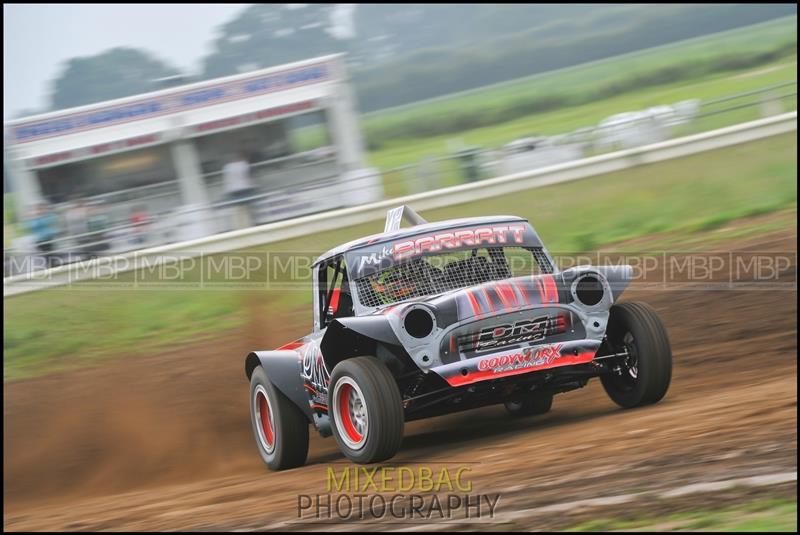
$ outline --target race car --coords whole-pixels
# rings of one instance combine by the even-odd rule
[[[592,378],[598,378],[611,399],[625,409],[659,402],[666,394],[671,380],[672,356],[666,329],[653,308],[642,302],[617,302],[633,276],[630,265],[581,266],[560,270],[527,219],[512,216],[480,217],[428,223],[406,205],[388,211],[384,232],[336,247],[318,258],[313,265],[313,332],[273,350],[251,352],[245,359],[245,371],[250,384],[251,424],[260,456],[270,469],[279,470],[304,465],[309,450],[309,423],[324,437],[333,435],[342,453],[355,463],[376,463],[393,457],[401,446],[405,422],[501,403],[512,417],[525,417],[548,413],[555,394],[581,388]],[[400,228],[404,218],[413,226]]]

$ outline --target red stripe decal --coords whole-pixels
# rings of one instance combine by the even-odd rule
[[[473,311],[474,315],[481,316],[481,308],[471,290],[466,290],[466,294],[471,304]]]
[[[300,341],[293,341],[295,342],[290,342],[276,349],[279,350],[292,350],[296,349],[305,345],[304,342]]]
[[[503,310],[512,308],[509,302],[504,294],[504,285],[500,284],[496,284],[493,288],[495,292],[499,298],[502,304]]]
[[[515,280],[515,285],[524,299],[526,305],[530,305],[530,302],[528,298],[527,291],[527,286],[523,281],[519,280],[517,280],[516,282]]]
[[[489,308],[492,313],[495,312],[495,308],[493,304],[490,296],[488,292],[486,287],[483,287],[482,290],[485,297],[487,301],[487,304]]]
[[[536,278],[534,281],[536,285],[537,289],[539,293],[541,303],[544,304],[546,303],[546,295],[545,295],[543,286],[540,279]]]
[[[516,296],[516,292],[511,284],[505,284],[503,287],[503,291],[506,292],[510,302],[511,302],[513,307],[518,307],[518,301]]]
[[[542,280],[545,289],[545,293],[548,299],[548,302],[558,303],[558,292],[556,284],[553,275],[545,275]]]

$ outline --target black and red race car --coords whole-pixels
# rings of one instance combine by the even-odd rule
[[[582,266],[560,271],[527,220],[508,216],[471,218],[428,223],[405,206],[389,211],[385,231],[338,247],[321,256],[313,266],[314,328],[310,335],[271,351],[255,351],[246,356],[245,371],[250,383],[250,412],[257,448],[266,465],[275,470],[304,465],[308,451],[310,423],[324,436],[333,435],[344,456],[360,464],[390,459],[400,449],[405,422],[500,403],[514,416],[530,416],[549,412],[555,394],[583,387],[590,379],[598,376],[610,398],[625,409],[653,403],[663,398],[670,384],[672,361],[670,344],[663,324],[651,306],[638,302],[616,302],[632,276],[631,266]],[[400,229],[404,216],[415,225]]]

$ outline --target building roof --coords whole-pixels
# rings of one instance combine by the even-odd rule
[[[91,111],[111,106],[123,105],[133,103],[146,99],[171,96],[176,93],[200,90],[226,83],[236,82],[271,74],[343,57],[342,53],[332,54],[274,66],[258,70],[237,74],[170,87],[153,91],[95,103],[22,117],[4,122],[4,126],[11,127],[30,122],[36,122],[42,120],[49,120],[74,113]]]

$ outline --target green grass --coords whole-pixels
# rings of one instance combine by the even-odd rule
[[[660,516],[650,516],[645,513],[638,517],[629,514],[621,518],[592,520],[573,527],[564,531],[604,531],[631,530],[642,531],[647,530],[662,531],[695,530],[737,532],[797,532],[797,502],[784,499],[774,499],[772,500],[761,500],[741,505],[712,509],[703,509]]]
[[[787,134],[732,147],[639,167],[619,172],[441,209],[427,211],[422,215],[430,220],[501,213],[521,215],[529,218],[550,249],[564,251],[585,251],[585,241],[598,246],[649,234],[672,231],[694,232],[742,217],[775,211],[795,205],[797,196],[796,173],[796,134]],[[377,224],[364,225],[315,235],[301,240],[308,249],[322,251],[326,245],[376,232]],[[274,245],[292,250],[299,242]]]
[[[797,186],[796,134],[785,135],[605,175],[424,212],[423,216],[430,220],[496,214],[511,214],[529,217],[549,249],[557,253],[581,251],[655,233],[667,233],[676,244],[689,239],[699,231],[747,216],[796,208]],[[123,289],[105,288],[96,283],[83,283],[4,299],[4,380],[12,380],[79,365],[114,355],[136,356],[216,336],[248,321],[253,300],[269,311],[287,335],[310,326],[310,281],[298,280],[293,289],[235,289],[223,286],[212,289],[193,288],[197,271],[186,274],[187,289]],[[383,222],[374,222],[320,233],[259,247],[250,253],[308,252],[316,255],[342,242],[380,231]],[[308,325],[287,324],[286,312],[308,310]],[[255,281],[267,280],[268,268],[254,270]],[[135,275],[128,273],[117,278],[121,282],[130,282]]]
[[[44,371],[58,371],[90,363],[97,359],[117,355],[136,356],[149,354],[191,341],[199,341],[242,324],[246,319],[246,311],[241,308],[240,296],[233,292],[130,290],[121,289],[98,291],[84,285],[75,289],[38,292],[4,301],[4,380],[23,378]]]
[[[468,108],[483,107],[498,108],[526,93],[548,94],[581,91],[591,86],[619,78],[621,73],[627,76],[651,72],[655,70],[701,60],[715,60],[723,54],[737,55],[756,52],[761,53],[770,51],[784,44],[796,41],[796,16],[791,16],[763,23],[639,51],[505,82],[441,97],[365,114],[364,119],[377,121],[365,126],[378,125],[384,122],[423,118],[432,114],[453,114]]]
[[[708,100],[762,88],[797,78],[797,63],[795,55],[764,66],[735,73],[713,74],[696,79],[689,83],[683,81],[632,91],[616,97],[602,99],[594,102],[527,116],[498,125],[477,128],[454,135],[444,135],[415,140],[399,140],[386,144],[385,148],[369,153],[370,163],[380,169],[387,169],[416,162],[423,157],[447,154],[447,141],[456,138],[468,145],[496,147],[519,138],[534,134],[543,135],[563,134],[577,129],[596,125],[603,119],[617,113],[642,109],[659,104],[672,104],[679,101],[697,98]],[[720,114],[714,127],[738,122],[739,117],[724,117],[728,114]],[[787,109],[797,108],[791,100],[786,105]],[[752,76],[736,77],[746,72],[754,72]],[[778,67],[774,70],[764,71],[768,67]],[[759,111],[757,107],[752,109],[755,114]],[[492,100],[488,94],[485,99]]]

